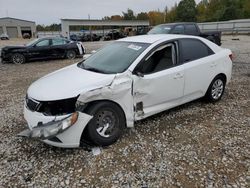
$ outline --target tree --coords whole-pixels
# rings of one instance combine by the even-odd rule
[[[205,22],[206,20],[206,12],[207,8],[206,6],[207,4],[203,1],[201,1],[196,7],[196,20],[199,22]]]
[[[148,14],[147,12],[142,12],[138,14],[136,19],[139,20],[148,20],[149,19]]]
[[[150,25],[158,25],[164,23],[164,13],[159,11],[150,11],[148,14]]]
[[[122,20],[124,19],[119,15],[112,15],[111,18],[111,20],[117,21]]]
[[[36,27],[37,31],[44,31],[45,30],[45,26],[43,25],[39,25],[39,23]]]
[[[127,11],[128,12],[122,12],[123,14],[123,19],[126,20],[134,20],[135,18],[135,16],[133,10],[132,10],[128,8]]]
[[[106,16],[101,19],[103,20],[111,20],[111,17],[107,16]]]
[[[177,8],[176,17],[177,15],[177,20],[180,21],[196,21],[196,4],[194,0],[181,0]]]
[[[167,18],[168,10],[168,6],[166,6],[164,10],[164,22],[166,22]]]
[[[167,13],[166,17],[165,22],[169,23],[177,21],[176,20],[176,14],[177,4],[175,4],[175,6],[171,8],[171,10],[167,12]]]

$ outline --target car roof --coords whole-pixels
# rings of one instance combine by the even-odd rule
[[[62,37],[40,37],[38,38],[39,40],[44,39],[63,39],[68,40]]]
[[[163,40],[167,40],[165,41],[171,40],[183,38],[198,38],[199,40],[199,37],[192,36],[188,35],[166,34],[153,34],[149,35],[144,35],[128,37],[119,40],[117,41],[132,42],[145,43],[152,44],[158,41]]]

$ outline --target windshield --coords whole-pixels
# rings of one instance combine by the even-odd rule
[[[108,74],[114,74],[124,72],[135,60],[150,44],[143,43],[127,42],[122,42],[118,41],[108,45],[97,52],[79,64],[79,68],[80,67],[87,70]]]
[[[33,40],[26,44],[26,46],[31,46],[36,43],[39,39],[38,38],[34,40]]]
[[[158,25],[160,26],[156,26],[149,31],[148,34],[169,34],[169,33],[172,28],[172,26],[166,25]]]

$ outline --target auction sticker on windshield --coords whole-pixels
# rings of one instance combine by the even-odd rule
[[[141,49],[143,47],[136,45],[132,44],[127,47],[129,48],[137,51]]]

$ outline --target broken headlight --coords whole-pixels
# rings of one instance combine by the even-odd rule
[[[78,118],[78,112],[76,112],[64,119],[59,121],[54,121],[44,124],[41,125],[31,130],[28,129],[18,134],[19,136],[23,136],[32,138],[36,138],[44,140],[55,136],[60,133],[61,133],[70,127],[75,124]]]

